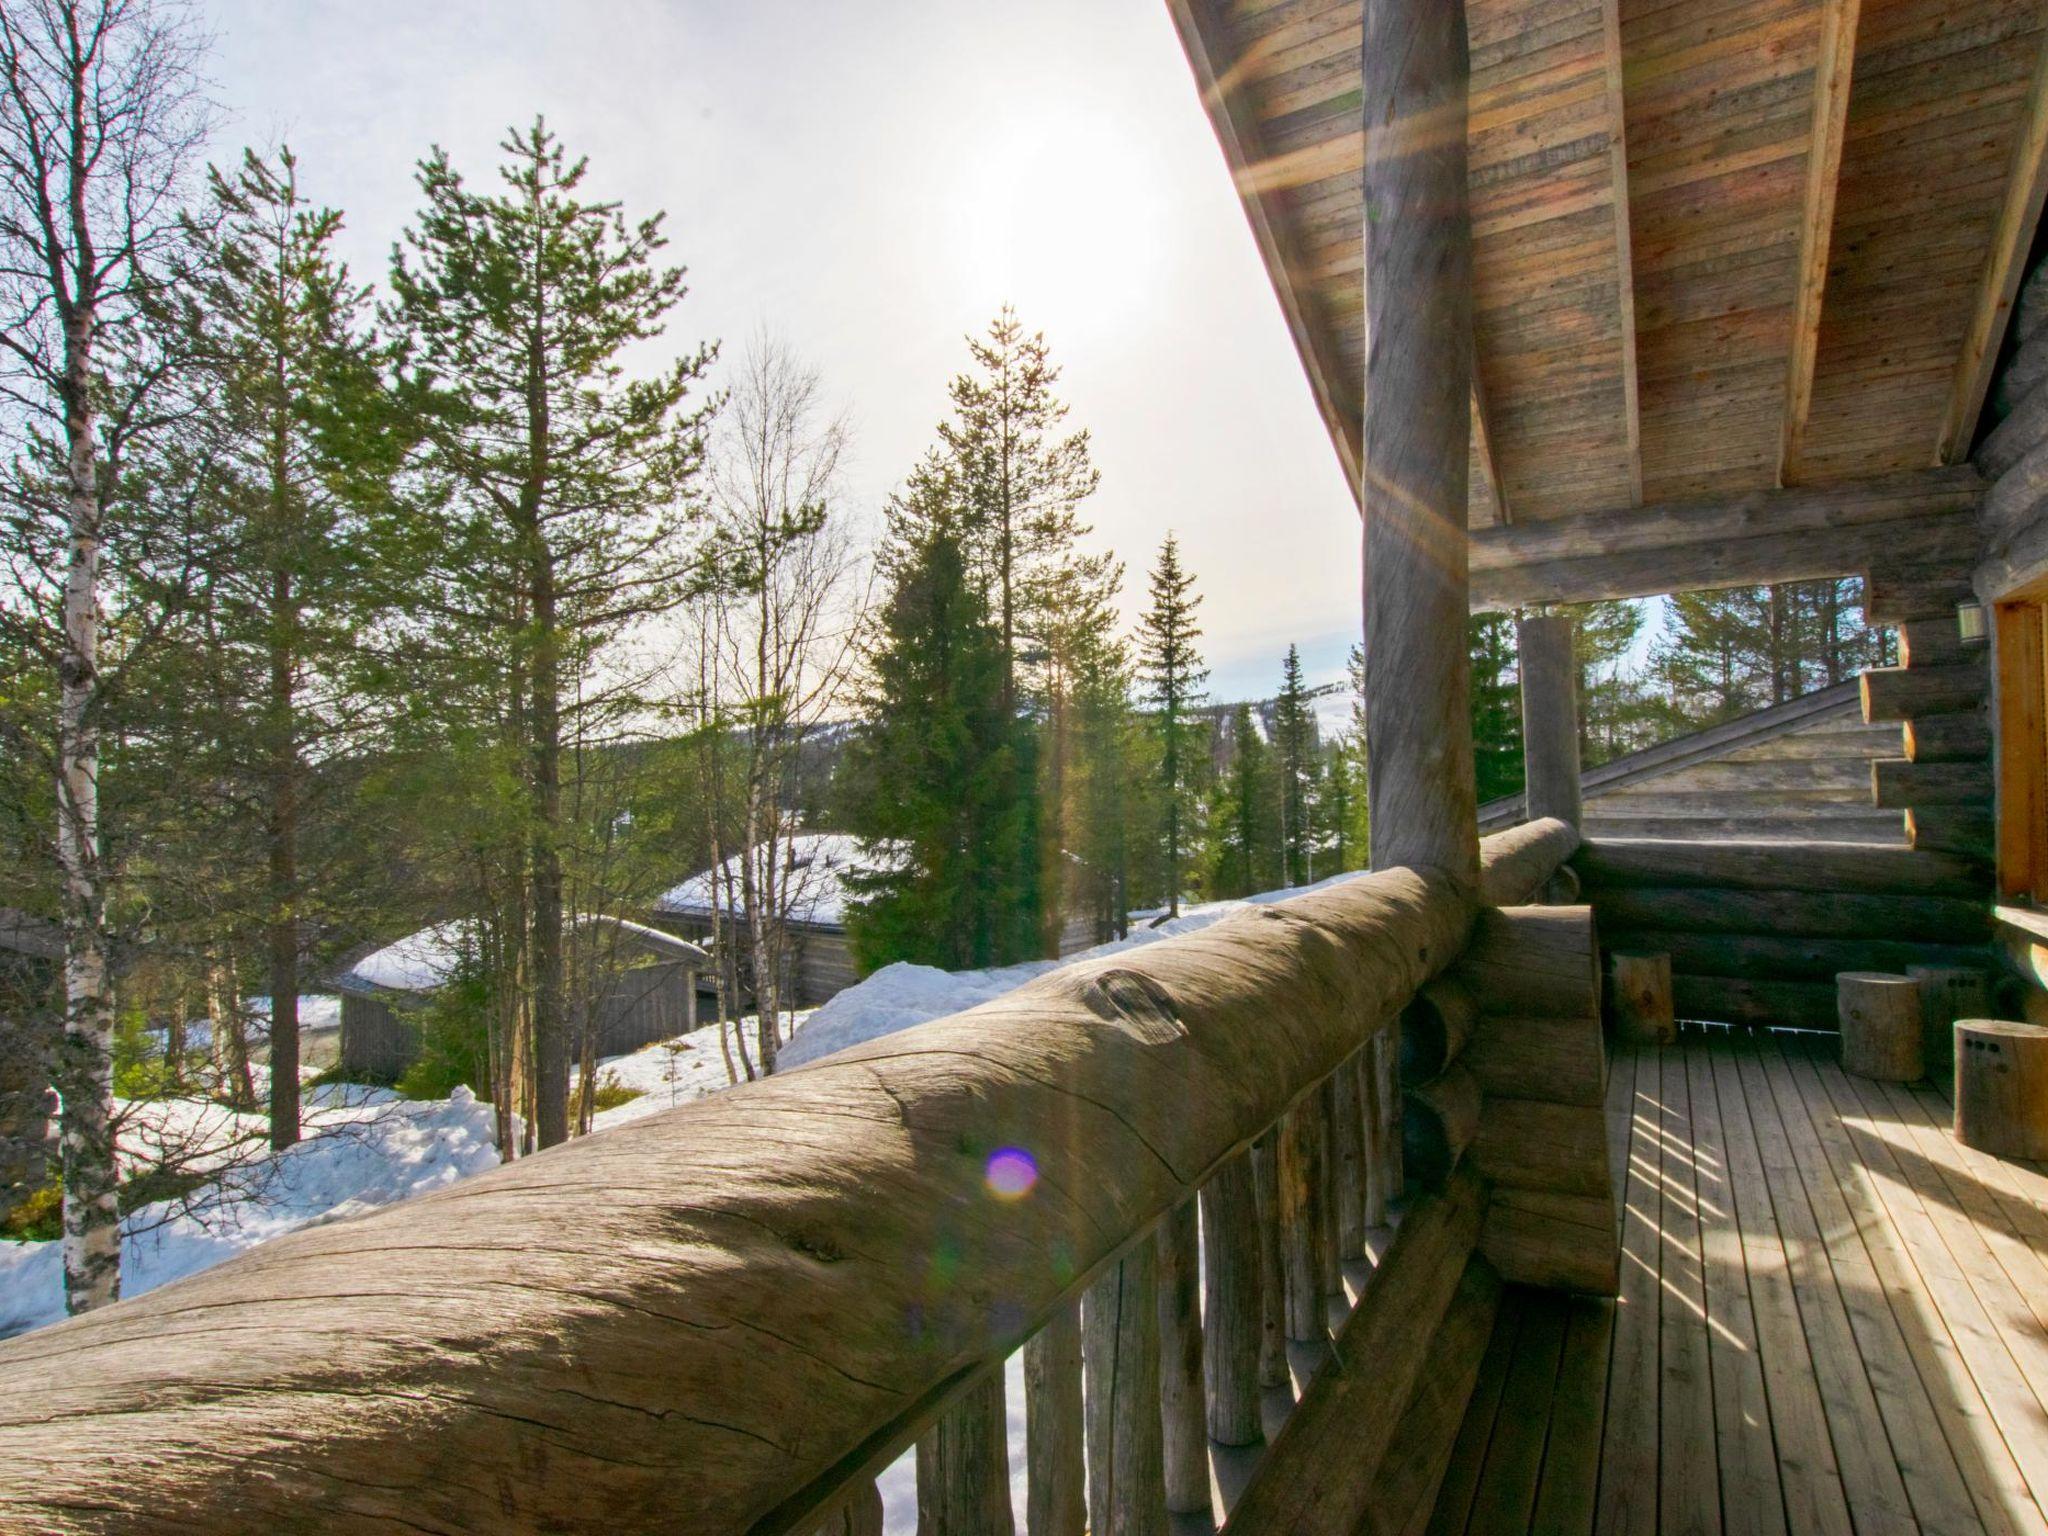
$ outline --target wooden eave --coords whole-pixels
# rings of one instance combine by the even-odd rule
[[[1884,483],[1966,458],[2048,183],[2048,9],[2035,0],[1758,0],[1692,6],[1633,0],[1466,0],[1472,71],[1469,116],[1474,262],[1475,423],[1469,525],[1488,539],[1552,522],[1721,504],[1767,505],[1771,492]],[[1167,0],[1328,431],[1356,488],[1365,358],[1360,67],[1363,0]]]

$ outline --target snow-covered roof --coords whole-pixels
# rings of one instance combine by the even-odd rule
[[[790,921],[815,927],[843,928],[850,893],[844,886],[848,871],[885,867],[889,856],[847,834],[802,834],[786,840],[778,897]],[[715,909],[730,916],[743,913],[742,858],[763,858],[764,844],[746,854],[736,854],[717,867],[716,895],[712,870],[699,871],[656,899],[654,911],[674,915],[709,916]]]
[[[365,991],[429,992],[446,983],[477,944],[476,921],[464,918],[436,924],[409,935],[363,957],[336,978],[336,985],[344,990]],[[582,914],[575,922],[604,924],[635,945],[664,959],[700,969],[709,969],[710,955],[693,943],[642,924],[604,914]]]

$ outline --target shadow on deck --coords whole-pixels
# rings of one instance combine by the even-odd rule
[[[1507,1294],[1429,1526],[1430,1532],[1715,1532],[2042,1531],[2048,1503],[2048,1170],[1977,1155],[1947,1134],[1949,1102],[1932,1088],[1875,1084],[1840,1072],[1827,1037],[1688,1029],[1677,1046],[1616,1055],[1608,1103],[1614,1163],[1625,1207],[1620,1301],[1579,1300],[1512,1287]]]

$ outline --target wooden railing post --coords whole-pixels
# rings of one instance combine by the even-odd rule
[[[1335,1231],[1340,1258],[1354,1261],[1364,1256],[1367,1206],[1364,1132],[1359,1065],[1366,1052],[1346,1062],[1329,1081],[1333,1197],[1336,1211]]]
[[[1164,1536],[1167,1528],[1160,1398],[1157,1266],[1153,1241],[1142,1241],[1089,1289],[1082,1313],[1087,1386],[1086,1407],[1089,1523],[1090,1536]]]
[[[1252,1154],[1247,1151],[1227,1161],[1204,1187],[1200,1199],[1204,1278],[1203,1324],[1208,1434],[1219,1444],[1234,1446],[1255,1444],[1262,1438],[1259,1371],[1264,1314],[1260,1261],[1262,1242]]]
[[[1261,1387],[1281,1387],[1289,1382],[1289,1369],[1285,1347],[1285,1269],[1281,1228],[1282,1221],[1279,1188],[1278,1128],[1267,1132],[1255,1142],[1251,1153],[1258,1218],[1257,1229],[1261,1323],[1258,1377]]]
[[[1322,1173],[1319,1093],[1298,1100],[1280,1122],[1276,1146],[1279,1227],[1282,1247],[1286,1337],[1293,1342],[1321,1342],[1327,1335],[1327,1316],[1324,1303],[1322,1201],[1319,1195]]]
[[[1159,1268],[1160,1403],[1163,1444],[1163,1478],[1167,1510],[1174,1513],[1207,1512],[1210,1508],[1208,1437],[1204,1399],[1204,1339],[1200,1308],[1201,1267],[1199,1251],[1197,1201],[1191,1197],[1164,1218],[1154,1234]]]
[[[1027,1458],[1027,1529],[1031,1536],[1084,1536],[1087,1524],[1083,1406],[1083,1370],[1080,1308],[1077,1303],[1061,1310],[1024,1346]]]
[[[919,1536],[1015,1536],[1008,1471],[1004,1379],[998,1366],[959,1397],[917,1443],[916,1477]]]

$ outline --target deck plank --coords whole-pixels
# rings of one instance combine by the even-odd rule
[[[1770,1409],[1760,1361],[1741,1232],[1736,1212],[1718,1096],[1708,1046],[1702,1041],[1682,1051],[1687,1078],[1695,1184],[1706,1302],[1722,1520],[1725,1536],[1784,1536],[1786,1523]]]
[[[1623,1214],[1622,1297],[1610,1302],[1516,1289],[1497,1329],[1429,1530],[1448,1536],[1495,1536],[1527,1530],[1549,1535],[1882,1536],[1925,1531],[2048,1534],[2048,1174],[1963,1149],[1948,1132],[1948,1104],[1925,1088],[1872,1084],[1840,1072],[1831,1041],[1686,1028],[1677,1046],[1616,1051],[1608,1107]]]
[[[1658,1352],[1659,1240],[1658,1052],[1648,1047],[1633,1055],[1627,1181],[1623,1217],[1620,1295],[1617,1303],[1602,1444],[1595,1530],[1601,1536],[1653,1536],[1658,1517]]]
[[[2045,1415],[2016,1355],[2026,1340],[2006,1337],[1992,1308],[2001,1302],[2019,1328],[2030,1328],[2033,1320],[1974,1232],[1948,1233],[1928,1209],[1890,1146],[1863,1121],[1862,1099],[1836,1064],[1810,1057],[1796,1061],[1794,1074],[1824,1123],[1822,1140],[1852,1203],[1865,1216],[1885,1221],[1884,1236],[1871,1246],[1886,1269],[1895,1311],[1909,1340],[1923,1332],[1933,1346],[1915,1354],[1936,1405],[1951,1400],[1942,1424],[1988,1530],[2005,1520],[2014,1530],[2044,1532],[2037,1502],[2048,1492],[2048,1436],[2039,1431]]]
[[[1709,1352],[1706,1297],[1694,1170],[1694,1147],[1684,1049],[1675,1047],[1660,1050],[1661,1243],[1659,1418],[1660,1423],[1659,1530],[1666,1536],[1717,1536],[1721,1523],[1714,1389]]]
[[[1923,1529],[2017,1531],[2002,1497],[1979,1493],[1992,1481],[2024,1494],[2008,1456],[2002,1469],[1987,1446],[1976,1477],[1965,1477],[1956,1453],[1979,1444],[1989,1417],[1944,1325],[1928,1308],[1911,1304],[1919,1286],[1888,1219],[1836,1143],[1840,1129],[1818,1084],[1806,1085],[1800,1063],[1779,1044],[1772,1044],[1780,1062],[1770,1081],[1828,1240],[1829,1255],[1842,1281],[1859,1341],[1917,1517]],[[1907,1304],[1894,1307],[1893,1290],[1903,1290]]]

